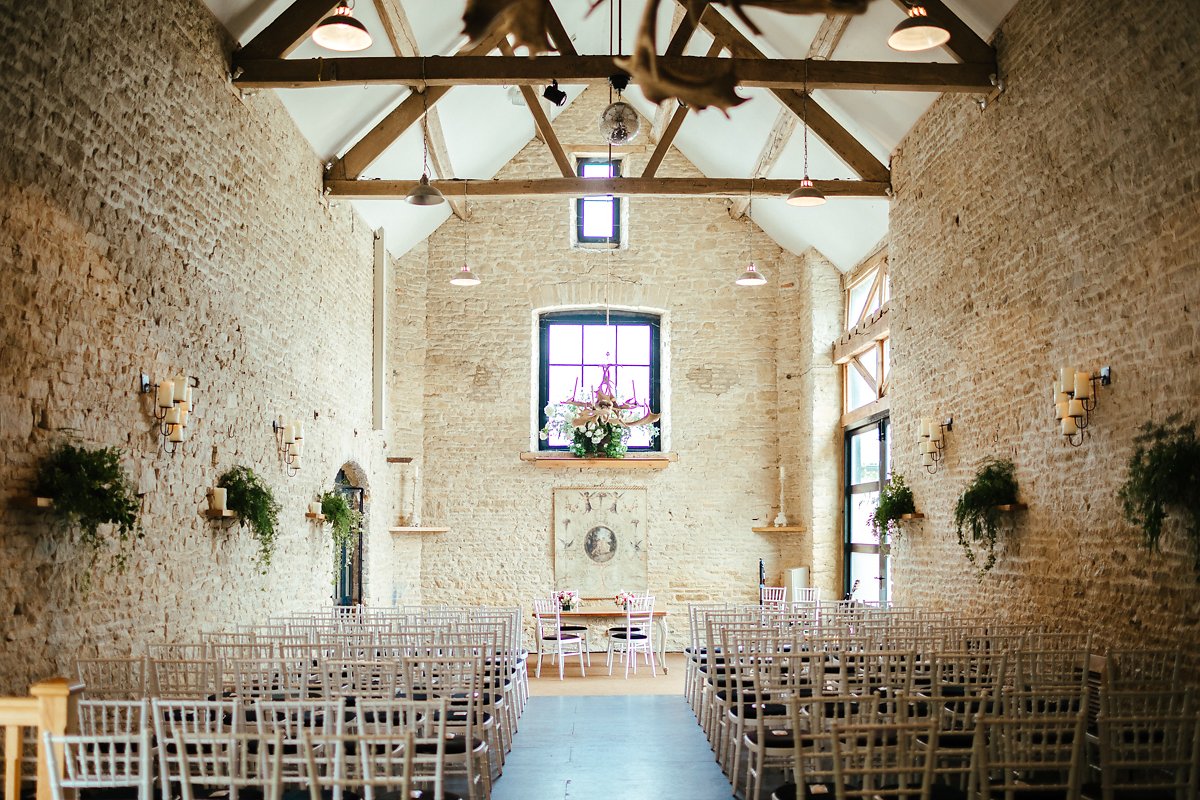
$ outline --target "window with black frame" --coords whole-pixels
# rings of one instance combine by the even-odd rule
[[[571,399],[588,400],[604,378],[604,367],[611,365],[609,377],[620,401],[636,400],[639,405],[648,401],[651,410],[660,411],[661,319],[657,314],[595,310],[545,313],[540,318],[539,355],[539,429],[547,425],[546,405]],[[630,451],[654,451],[659,449],[659,437],[651,434],[650,427],[631,427],[627,444]],[[553,435],[539,440],[539,450],[566,450],[569,443],[565,438]]]
[[[622,241],[621,218],[621,199],[610,194],[584,196],[577,199],[575,212],[576,242],[581,245],[604,246],[618,246]],[[584,178],[599,178],[618,177],[622,173],[620,160],[603,158],[580,158],[577,163],[577,174]]]

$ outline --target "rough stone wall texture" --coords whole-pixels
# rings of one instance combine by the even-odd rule
[[[1097,647],[1184,647],[1194,675],[1200,673],[1200,586],[1179,527],[1166,534],[1159,554],[1141,549],[1138,532],[1123,522],[1117,497],[1138,425],[1179,411],[1195,420],[1200,379],[1196,363],[1200,331],[1200,149],[1194,124],[1200,104],[1200,19],[1192,2],[1180,0],[1149,6],[1127,0],[1104,5],[1022,0],[1000,30],[999,57],[1006,93],[983,113],[966,98],[945,96],[917,123],[893,161],[896,194],[891,213],[894,461],[897,469],[912,479],[917,502],[929,518],[913,526],[896,550],[896,587],[900,602],[966,610],[1095,631]],[[1027,510],[1015,515],[993,571],[979,581],[956,545],[952,506],[981,457],[1012,456]],[[1058,366],[1113,367],[1113,385],[1101,389],[1090,437],[1080,448],[1069,447],[1056,432],[1049,386]],[[920,415],[955,415],[945,469],[933,477],[924,473],[913,440]]]
[[[145,532],[124,575],[97,568],[88,594],[80,590],[86,557],[44,514],[0,509],[0,638],[0,692],[20,691],[33,679],[68,670],[75,656],[142,652],[146,640],[190,640],[203,629],[256,621],[273,612],[328,603],[332,561],[326,533],[303,520],[305,506],[349,462],[372,478],[383,474],[381,436],[370,429],[372,236],[347,206],[327,207],[320,201],[320,164],[272,93],[241,99],[228,87],[228,37],[199,1],[47,3],[34,14],[11,15],[0,36],[0,66],[8,87],[0,102],[0,480],[6,496],[28,493],[38,460],[54,443],[71,436],[88,445],[119,445],[143,494]],[[268,574],[258,575],[248,532],[201,519],[206,487],[236,463],[250,465],[264,476],[283,504],[278,552]],[[200,379],[189,440],[174,457],[161,453],[148,399],[135,392],[138,372],[161,377],[181,369]],[[307,420],[306,465],[296,479],[282,476],[269,423],[279,414]],[[369,536],[390,587],[390,484],[373,485]]]
[[[422,550],[422,589],[425,602],[528,602],[555,589],[550,519],[553,487],[637,486],[649,489],[650,525],[649,588],[674,616],[672,646],[683,645],[687,602],[756,598],[757,559],[764,558],[770,580],[779,578],[779,541],[750,531],[774,518],[778,510],[776,354],[793,336],[781,327],[778,276],[799,272],[804,261],[782,251],[748,221],[731,221],[724,201],[637,198],[630,201],[629,247],[615,252],[571,250],[568,199],[483,201],[471,203],[471,223],[448,221],[432,237],[426,305],[430,335],[425,360],[424,519],[451,528],[449,535],[425,537]],[[664,470],[547,470],[518,461],[519,454],[533,447],[530,396],[535,309],[575,303],[602,305],[606,296],[614,306],[655,308],[665,313],[669,338],[670,446],[679,460]],[[594,123],[608,96],[595,89],[574,102],[554,123],[561,141],[586,144],[599,140]],[[556,171],[544,144],[534,141],[500,172],[502,178],[544,177]],[[759,290],[732,285],[747,259],[748,233],[753,236],[754,256],[773,282]],[[468,263],[484,283],[466,290],[447,284],[452,271],[460,267],[465,246]],[[697,175],[696,169],[672,150],[658,174]],[[627,174],[639,174],[650,151],[629,153]],[[401,258],[401,269],[413,272],[427,260],[424,251]]]

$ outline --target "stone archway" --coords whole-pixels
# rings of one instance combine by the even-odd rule
[[[369,518],[371,504],[370,487],[366,471],[357,462],[347,461],[338,469],[334,483],[338,490],[347,494],[352,506],[356,506],[362,513],[362,519],[348,565],[340,571],[334,590],[334,604],[361,604],[368,595],[369,572],[364,568],[368,561],[369,538],[365,533],[370,529]]]

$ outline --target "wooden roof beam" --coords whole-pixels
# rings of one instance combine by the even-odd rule
[[[235,59],[240,57],[253,58],[284,58],[292,53],[310,34],[320,21],[332,11],[336,3],[328,0],[296,0],[250,42],[235,53]]]
[[[656,137],[656,146],[649,159],[641,177],[646,178],[652,178],[672,145],[673,141],[687,116],[689,109],[683,104],[677,102],[675,109],[660,135]],[[708,56],[712,57],[720,53],[723,48],[721,44],[714,40],[709,49]],[[663,105],[669,104],[660,104],[660,112]]]
[[[516,57],[468,55],[449,57],[353,57],[310,59],[238,59],[235,84],[244,88],[312,88],[343,85],[395,85],[428,86],[538,84],[556,79],[563,83],[605,85],[613,74],[621,74],[608,55]],[[774,89],[817,89],[976,93],[992,90],[993,66],[984,64],[836,61],[747,58],[720,59],[723,66],[732,66],[741,86]],[[703,74],[710,66],[711,58],[689,56],[661,57],[658,64],[675,74]]]
[[[437,180],[430,182],[448,198],[466,196],[478,200],[490,198],[580,196],[606,194],[625,196],[734,198],[745,196],[751,188],[752,180],[748,178],[597,178],[561,177],[555,178],[499,180]],[[331,196],[344,199],[402,199],[418,182],[413,180],[327,180],[325,185]],[[829,197],[883,197],[891,189],[887,183],[849,180],[813,180],[814,185]],[[762,196],[786,196],[797,186],[796,179],[754,179],[753,184],[754,194]]]

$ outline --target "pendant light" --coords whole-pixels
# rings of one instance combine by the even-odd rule
[[[786,200],[788,205],[803,207],[813,207],[825,204],[827,199],[814,185],[809,177],[808,166],[808,135],[807,114],[808,90],[807,84],[808,72],[808,60],[805,59],[804,91],[802,95],[803,149],[803,163],[804,175],[799,187],[791,192]]]
[[[951,37],[949,31],[940,24],[930,19],[924,6],[918,3],[908,5],[906,18],[897,24],[888,38],[887,43],[894,50],[905,52],[916,52],[928,50],[947,43]]]
[[[463,264],[460,270],[450,279],[450,283],[455,286],[477,286],[481,282],[473,273],[467,264],[467,259],[469,236],[470,215],[468,210],[466,194],[468,184],[464,181],[463,216],[464,233],[463,238]]]
[[[372,38],[364,24],[353,17],[353,3],[346,0],[341,0],[332,14],[321,21],[313,32],[312,39],[316,44],[327,49],[342,52],[351,52],[364,50],[372,44]]]
[[[422,125],[423,160],[423,169],[419,184],[408,192],[405,199],[409,204],[420,206],[434,206],[445,202],[445,198],[437,188],[430,185],[428,175],[429,171],[428,162],[428,128],[427,115],[428,111],[427,92],[422,90],[421,94],[423,106]],[[422,84],[425,90],[429,87],[425,83],[425,62],[422,58]]]
[[[752,178],[748,197],[747,218],[747,242],[749,259],[750,263],[746,270],[735,281],[735,285],[746,286],[763,286],[767,281],[766,277],[758,271],[753,261],[753,223],[752,218],[753,186],[753,178]]]

